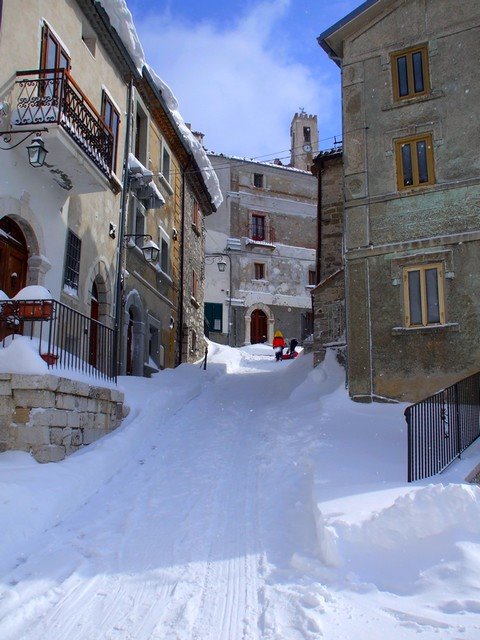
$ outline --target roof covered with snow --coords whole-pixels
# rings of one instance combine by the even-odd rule
[[[111,26],[118,34],[128,54],[132,59],[140,76],[142,76],[145,68],[153,79],[164,100],[165,104],[172,116],[181,137],[195,160],[210,196],[212,203],[216,209],[222,203],[223,198],[217,177],[203,147],[188,128],[179,110],[178,102],[170,88],[147,63],[143,49],[134,24],[132,15],[127,6],[125,0],[99,0],[100,4],[107,13]]]

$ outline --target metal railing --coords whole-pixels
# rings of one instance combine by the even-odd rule
[[[42,69],[18,72],[13,92],[11,122],[13,127],[59,124],[102,172],[107,178],[111,176],[113,149],[113,133],[66,69]]]
[[[408,429],[408,482],[436,475],[443,470],[480,436],[480,373],[476,373],[433,395],[408,407],[405,412]]]
[[[0,302],[0,337],[4,347],[16,337],[23,336],[38,341],[38,352],[49,368],[69,369],[81,372],[89,376],[116,381],[116,367],[112,357],[114,342],[114,330],[99,322],[90,318],[55,300],[5,300]]]

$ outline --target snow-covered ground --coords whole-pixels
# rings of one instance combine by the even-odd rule
[[[208,369],[186,364],[148,379],[121,378],[131,410],[121,429],[58,464],[39,465],[23,452],[0,453],[0,639],[5,640],[273,640],[394,640],[410,638],[472,640],[480,638],[480,489],[463,481],[480,460],[480,446],[475,444],[439,478],[407,485],[403,405],[358,405],[348,400],[342,370],[332,358],[313,371],[310,355],[276,364],[270,347],[260,345],[239,350],[211,345]]]

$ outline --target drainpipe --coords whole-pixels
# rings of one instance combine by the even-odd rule
[[[321,269],[322,247],[322,195],[322,173],[324,166],[323,158],[320,158],[317,165],[318,177],[317,211],[317,241],[316,264],[316,285],[321,281]]]
[[[121,357],[122,353],[121,344],[123,321],[123,311],[122,294],[123,284],[122,280],[123,270],[124,248],[124,240],[128,201],[129,189],[128,158],[131,142],[131,126],[132,112],[133,78],[130,78],[127,94],[127,115],[125,141],[122,194],[118,228],[119,232],[116,274],[115,303],[114,345],[112,354],[113,364],[113,368],[117,376],[120,374]]]
[[[185,188],[186,180],[185,175],[191,163],[191,155],[186,165],[182,169],[182,191],[181,214],[181,243],[180,266],[179,308],[179,312],[177,332],[177,339],[179,346],[179,353],[177,361],[178,366],[183,360],[183,329],[184,307],[184,288],[185,240],[185,229],[186,207],[186,197]]]

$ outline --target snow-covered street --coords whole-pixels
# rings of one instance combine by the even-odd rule
[[[132,411],[121,429],[60,463],[40,466],[24,453],[10,452],[0,455],[0,572],[0,637],[4,640],[311,640],[322,637],[334,640],[361,639],[446,638],[472,640],[480,636],[480,489],[460,482],[480,461],[480,448],[476,444],[447,473],[430,481],[406,485],[405,434],[401,405],[357,405],[348,400],[340,368],[331,358],[325,366],[312,370],[310,355],[277,364],[268,346],[233,349],[212,345],[207,372],[192,364],[161,373],[151,379],[121,378]]]

